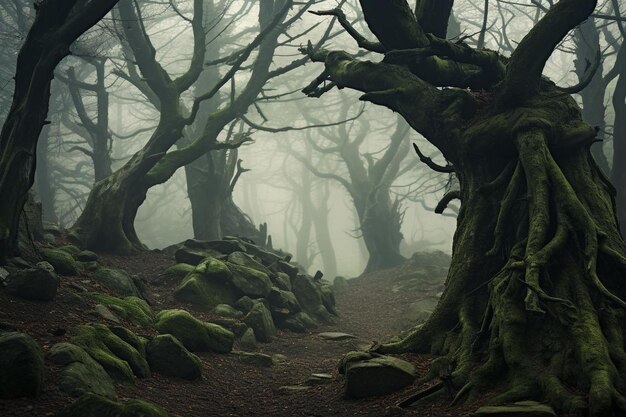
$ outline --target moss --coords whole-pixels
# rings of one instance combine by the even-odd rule
[[[242,293],[251,297],[258,297],[262,298],[266,297],[271,293],[272,283],[268,275],[258,270],[235,264],[229,262],[227,263],[228,267],[232,272],[232,282]]]
[[[168,417],[167,412],[161,408],[155,405],[145,401],[136,399],[123,402],[118,402],[93,394],[85,394],[74,403],[57,414],[55,417]]]
[[[193,380],[201,378],[202,367],[200,359],[195,355],[191,353],[173,336],[169,334],[165,334],[156,337],[150,341],[147,347],[147,354],[149,363],[152,370],[163,375],[177,377],[189,380]]]
[[[177,338],[185,347],[191,351],[212,351],[220,353],[227,353],[231,351],[234,341],[234,334],[231,332],[216,324],[208,323],[199,320],[186,311],[182,310],[163,310],[157,316],[157,321],[156,326],[160,333],[165,334],[170,334]]]
[[[166,269],[164,273],[171,276],[177,277],[181,279],[190,273],[195,269],[195,266],[185,263],[178,263]]]
[[[135,348],[124,341],[113,333],[105,325],[85,325],[77,327],[75,336],[71,337],[71,342],[81,347],[94,359],[101,364],[110,376],[116,379],[127,381],[134,381],[133,374],[142,377],[150,376],[149,367],[145,359]]]
[[[78,266],[72,255],[62,250],[56,249],[41,249],[40,253],[44,259],[52,265],[59,274],[72,276],[77,274],[78,270]]]
[[[177,299],[201,308],[207,309],[211,309],[220,304],[234,304],[241,294],[232,284],[232,273],[224,263],[214,258],[208,258],[201,263],[190,273],[184,278],[181,284],[176,290],[174,294]]]
[[[125,271],[116,269],[102,268],[95,271],[95,279],[107,288],[118,295],[125,296],[130,296],[141,297],[141,293],[135,282],[133,280]]]
[[[146,347],[146,343],[145,339],[137,335],[128,329],[124,327],[118,326],[110,326],[109,328],[111,332],[130,345],[136,350],[144,357],[146,356],[145,347]]]
[[[149,329],[154,326],[154,316],[152,310],[145,300],[132,296],[122,299],[108,295],[102,294],[93,294],[92,298],[98,302],[103,304],[110,308],[114,308],[121,317],[128,320],[133,323]]]

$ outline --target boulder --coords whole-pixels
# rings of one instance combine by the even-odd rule
[[[48,357],[51,362],[64,367],[61,375],[60,388],[62,391],[74,397],[78,397],[86,393],[92,393],[111,398],[116,398],[116,391],[112,380],[101,365],[97,362],[84,350],[78,346],[68,343],[60,343],[53,346],[48,353]]]
[[[234,333],[238,337],[242,336],[248,329],[248,327],[245,323],[238,319],[223,317],[216,318],[212,318],[208,323],[214,323]]]
[[[297,266],[285,261],[281,260],[277,262],[276,261],[275,267],[276,265],[277,272],[281,272],[287,275],[292,279],[298,275],[299,271],[299,270]]]
[[[335,293],[339,294],[348,292],[349,288],[348,280],[344,277],[340,276],[336,276],[333,282],[333,289]]]
[[[133,296],[141,298],[142,296],[141,292],[136,283],[125,271],[117,269],[101,268],[94,273],[94,278],[105,287],[118,295],[125,296]]]
[[[256,270],[270,276],[274,275],[271,270],[262,264],[262,261],[259,261],[253,257],[253,256],[243,252],[238,251],[230,254],[227,259],[229,263],[234,264]]]
[[[241,296],[240,292],[232,283],[232,273],[224,263],[214,258],[207,258],[201,263],[189,274],[185,277],[180,285],[175,291],[174,295],[180,301],[192,304],[195,306],[207,309],[211,309],[220,304],[234,304],[237,299]]]
[[[317,323],[305,312],[299,312],[294,315],[283,320],[279,322],[279,327],[295,332],[300,333],[304,333],[317,327]]]
[[[242,297],[236,301],[235,306],[236,308],[246,314],[251,310],[254,305],[254,301],[249,297],[248,296],[244,296]]]
[[[319,337],[325,340],[334,341],[342,341],[352,339],[357,339],[357,336],[341,332],[324,332],[318,334]]]
[[[355,357],[345,362],[344,369],[346,381],[345,386],[345,392],[346,396],[354,398],[363,398],[388,394],[399,390],[413,383],[415,376],[415,369],[412,364],[394,357],[377,355],[366,360],[364,355],[359,361]]]
[[[327,322],[331,322],[332,318],[330,314],[323,303],[321,292],[317,285],[313,281],[310,277],[302,274],[298,274],[294,277],[292,277],[292,285],[293,291],[303,311],[304,311],[312,317]]]
[[[175,257],[176,261],[180,264],[188,264],[194,266],[194,267],[201,263],[203,260],[209,257],[216,258],[223,256],[220,252],[204,249],[198,248],[182,247],[175,251]]]
[[[243,363],[261,367],[270,367],[274,364],[271,356],[266,354],[238,351],[231,352],[238,357],[239,361]]]
[[[120,380],[133,381],[134,379],[133,375],[140,377],[146,377],[150,376],[150,372],[149,367],[144,357],[132,346],[121,339],[105,326],[100,324],[79,326],[76,330],[76,334],[70,340],[70,342],[81,347],[94,359],[101,365],[112,378]]]
[[[65,245],[58,248],[58,249],[63,251],[73,256],[73,257],[80,253],[81,251],[81,249],[75,245],[70,245]]]
[[[55,269],[59,274],[71,276],[76,275],[78,270],[78,266],[72,255],[67,252],[63,250],[57,249],[53,249],[43,248],[40,252],[44,260],[50,263]]]
[[[147,328],[154,327],[154,318],[152,310],[145,300],[134,296],[125,297],[123,299],[103,294],[92,294],[92,298],[96,301],[104,305],[113,311],[116,315],[137,325]]]
[[[195,269],[195,266],[190,264],[184,263],[178,263],[166,269],[160,277],[159,281],[165,281],[170,279],[175,282],[179,282],[190,273]]]
[[[228,268],[232,271],[232,283],[237,288],[245,295],[252,297],[258,297],[263,298],[269,295],[272,287],[272,283],[268,275],[262,272],[247,267],[229,263],[227,263]]]
[[[169,334],[165,334],[154,337],[148,344],[146,349],[148,362],[152,371],[168,376],[176,377],[191,380],[199,379],[202,375],[202,367],[200,359],[195,355],[189,352],[178,339]]]
[[[136,399],[123,402],[117,402],[95,394],[87,393],[82,396],[72,404],[55,415],[55,417],[168,417],[168,413],[160,407],[145,401]]]
[[[108,308],[105,305],[101,304],[97,304],[94,308],[96,314],[98,314],[98,315],[106,320],[119,324],[121,323],[121,320]]]
[[[323,373],[313,373],[304,383],[305,385],[312,386],[324,385],[332,382],[332,378],[333,379],[331,374]]]
[[[270,342],[276,332],[276,329],[270,312],[262,301],[255,300],[252,308],[243,320],[249,327],[253,329],[257,340],[263,342]]]
[[[474,417],[556,417],[557,415],[553,409],[550,406],[533,401],[522,401],[510,405],[496,406],[485,406],[480,408],[471,415]]]
[[[43,354],[38,344],[29,336],[25,334],[17,332],[0,333],[0,399],[10,399],[24,397],[35,397],[40,394],[43,382],[44,372]]]
[[[7,292],[18,297],[31,300],[42,301],[50,301],[56,296],[59,285],[59,278],[54,272],[41,268],[29,268],[15,271],[6,278]]]
[[[268,299],[273,317],[280,321],[280,320],[293,315],[301,311],[301,309],[295,296],[292,292],[281,290],[276,287],[272,287],[272,290],[269,295]]]
[[[286,274],[282,272],[277,272],[279,273],[276,273],[273,279],[273,283],[280,289],[286,291],[292,291],[291,279],[290,279],[289,275]]]
[[[216,324],[204,322],[195,318],[189,312],[182,310],[166,310],[160,312],[157,316],[157,321],[156,326],[160,333],[165,334],[170,334],[177,338],[187,349],[193,352],[200,351],[212,351],[220,353],[229,353],[232,349],[234,341],[234,334],[230,331]]]
[[[251,328],[248,328],[241,337],[239,343],[242,349],[251,350],[256,349],[257,343],[257,341],[254,332]]]
[[[110,326],[109,330],[118,337],[130,345],[136,350],[144,357],[146,356],[146,348],[147,340],[144,338],[137,335],[128,329],[124,327],[120,326]]]
[[[77,260],[81,262],[94,262],[98,260],[98,255],[94,252],[86,250],[84,250],[74,255]]]
[[[244,314],[242,312],[227,304],[219,304],[211,311],[215,314],[221,317],[231,318],[235,319],[239,319],[243,318]]]

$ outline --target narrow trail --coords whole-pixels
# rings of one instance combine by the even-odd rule
[[[134,385],[116,385],[120,399],[141,398],[162,406],[174,417],[239,416],[394,416],[398,415],[443,416],[466,416],[476,407],[448,410],[445,404],[436,404],[426,410],[400,409],[394,404],[419,389],[415,384],[389,396],[358,400],[345,399],[343,395],[343,380],[337,369],[338,360],[349,351],[368,348],[374,340],[382,341],[398,333],[400,315],[416,297],[404,292],[392,292],[391,278],[403,272],[396,270],[380,272],[349,281],[348,290],[337,295],[338,317],[335,324],[323,326],[308,334],[302,334],[280,331],[271,343],[260,343],[256,351],[270,355],[283,355],[277,363],[267,368],[242,363],[234,354],[199,353],[203,366],[203,379],[193,382],[155,375],[145,379],[137,379]],[[0,322],[12,323],[18,330],[31,334],[47,350],[54,344],[68,339],[73,327],[97,319],[85,312],[84,306],[77,306],[68,301],[77,286],[90,284],[87,276],[64,279],[57,300],[51,303],[36,303],[14,299],[0,291]],[[128,257],[102,256],[103,265],[123,269],[144,279],[154,311],[170,308],[186,308],[171,297],[173,283],[161,281],[161,272],[173,262],[171,256],[163,253],[151,252],[140,256]],[[54,412],[73,401],[56,388],[60,370],[47,364],[45,391],[39,399],[0,401],[0,416],[53,416]],[[418,378],[427,372],[429,358],[417,355],[403,355],[417,367]],[[324,385],[306,386],[305,381],[314,373],[332,374],[332,380]],[[356,339],[337,341],[323,340],[319,332],[343,332],[355,335]],[[209,313],[193,312],[199,318],[208,320],[212,318]]]

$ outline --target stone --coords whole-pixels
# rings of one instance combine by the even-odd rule
[[[310,316],[325,322],[331,322],[332,320],[330,313],[326,309],[323,304],[321,292],[311,278],[302,274],[298,274],[294,277],[292,277],[292,285],[293,291],[303,311],[305,311]]]
[[[245,314],[246,314],[251,310],[254,305],[254,304],[253,300],[249,297],[248,296],[244,296],[237,300],[235,304],[236,308],[243,312]]]
[[[94,252],[86,250],[84,250],[74,255],[77,260],[81,262],[94,262],[98,260],[99,256]]]
[[[282,386],[278,388],[278,393],[282,395],[290,395],[299,393],[307,391],[310,389],[310,386],[290,385],[292,386]]]
[[[556,417],[557,415],[553,409],[550,406],[533,401],[522,401],[510,405],[496,406],[483,406],[473,413],[472,416],[477,417]]]
[[[29,336],[23,333],[16,332],[0,333],[0,399],[10,399],[24,397],[37,397],[40,393],[43,385],[44,369],[43,354],[38,344]]]
[[[67,252],[63,250],[57,249],[53,249],[43,248],[40,252],[45,261],[49,262],[59,274],[64,275],[72,276],[77,274],[78,270],[78,266],[72,255]]]
[[[113,322],[119,324],[121,323],[120,319],[108,308],[105,305],[101,304],[97,304],[94,308],[96,313],[101,317],[105,319]]]
[[[291,279],[290,279],[289,275],[286,274],[282,272],[277,272],[273,280],[274,284],[280,289],[286,291],[292,291]]]
[[[276,287],[272,287],[272,290],[267,298],[270,304],[272,315],[279,320],[295,314],[301,311],[301,309],[295,296],[292,292],[281,290]]]
[[[234,333],[236,337],[240,337],[248,330],[248,326],[245,323],[238,319],[229,318],[225,317],[219,317],[213,318],[208,323],[213,323],[218,325]]]
[[[168,413],[160,407],[145,401],[136,399],[123,402],[117,402],[95,394],[87,393],[82,396],[75,402],[58,413],[54,417],[168,417]]]
[[[146,348],[148,362],[152,371],[168,376],[176,377],[188,380],[195,380],[201,378],[202,374],[202,367],[200,359],[195,355],[189,352],[178,339],[169,334],[165,334],[157,336],[150,341]]]
[[[240,362],[256,366],[265,367],[269,367],[273,365],[273,361],[271,356],[266,354],[240,351],[233,351],[232,353],[237,356]]]
[[[142,295],[134,280],[123,270],[106,268],[101,268],[94,273],[95,279],[105,287],[118,295],[125,296],[133,296],[141,298]]]
[[[150,376],[150,371],[146,360],[135,348],[121,339],[105,326],[98,324],[93,325],[86,325],[80,326],[76,329],[75,334],[70,340],[70,342],[82,348],[94,359],[101,365],[112,378],[129,382],[134,380],[134,375],[142,378]]]
[[[220,304],[226,304],[233,305],[241,295],[240,291],[233,286],[232,281],[232,274],[226,264],[215,258],[208,258],[203,261],[189,274],[185,277],[180,285],[175,291],[174,295],[177,300],[199,307],[207,309],[211,309]]]
[[[130,345],[136,350],[144,357],[146,356],[146,348],[147,340],[137,335],[128,329],[124,327],[120,326],[109,326],[109,330],[118,337]]]
[[[257,260],[252,256],[248,254],[243,252],[238,251],[230,254],[227,259],[229,263],[234,264],[256,270],[270,276],[274,274],[265,266],[261,262]]]
[[[59,385],[61,390],[71,396],[78,397],[86,393],[92,393],[110,398],[116,398],[116,391],[112,380],[101,365],[97,362],[84,350],[78,346],[68,343],[60,343],[53,346],[48,353],[48,357],[51,362],[64,367],[61,376],[61,380]]]
[[[394,357],[378,355],[366,360],[358,361],[354,360],[346,362],[345,369],[345,379],[346,377],[345,390],[346,396],[353,398],[363,398],[388,394],[399,390],[413,383],[415,379],[415,369],[412,364]]]
[[[241,337],[239,344],[243,349],[250,350],[256,349],[257,343],[257,341],[254,332],[251,328],[248,328]]]
[[[268,275],[262,272],[247,267],[229,263],[227,263],[228,268],[232,271],[232,283],[237,288],[245,295],[255,298],[265,298],[271,293],[272,283]]]
[[[79,262],[80,266],[85,270],[91,272],[95,272],[103,267],[96,261],[90,261],[88,262]]]
[[[344,293],[348,292],[349,288],[348,280],[344,277],[340,276],[336,276],[333,282],[333,288],[336,294]]]
[[[299,312],[292,316],[287,318],[279,323],[280,327],[297,333],[305,333],[313,329],[317,328],[317,324],[307,313],[303,312]]]
[[[255,300],[252,308],[243,320],[249,327],[253,329],[257,340],[263,342],[270,342],[275,334],[276,330],[271,314],[263,302]]]
[[[227,304],[219,304],[211,311],[215,314],[222,317],[230,318],[239,319],[243,318],[244,314],[242,312]]]
[[[0,282],[4,283],[9,275],[10,275],[9,271],[8,271],[2,267],[0,267]]]
[[[80,253],[81,251],[81,249],[74,245],[65,245],[58,248],[58,249],[63,251],[73,256],[74,256]]]
[[[119,317],[132,323],[146,328],[150,328],[154,326],[154,316],[152,310],[145,300],[134,296],[126,297],[122,299],[108,295],[95,293],[91,295],[94,300],[104,305],[115,312]]]
[[[182,264],[188,264],[194,266],[194,267],[200,264],[205,259],[209,257],[216,258],[220,257],[222,254],[218,252],[213,250],[209,250],[198,248],[193,248],[183,247],[176,250],[175,255],[175,259],[177,263]]]
[[[305,381],[305,385],[311,386],[324,385],[330,383],[331,383],[333,378],[331,374],[323,373],[314,373]]]
[[[8,293],[24,299],[40,301],[50,301],[56,296],[59,285],[59,279],[56,274],[45,269],[35,268],[18,270],[10,274],[6,281],[6,288]]]
[[[357,339],[357,336],[352,335],[350,334],[339,332],[324,332],[318,334],[319,337],[325,340],[336,341],[342,341],[352,339]]]
[[[219,353],[229,353],[232,349],[234,342],[234,333],[216,324],[203,322],[194,317],[186,311],[182,310],[166,310],[160,312],[157,316],[157,321],[156,326],[160,333],[165,334],[171,334],[175,337],[189,350],[193,352],[212,351]]]
[[[49,272],[55,272],[53,265],[46,261],[41,261],[36,264],[36,268],[48,271]]]
[[[184,263],[178,263],[172,266],[171,266],[164,271],[162,275],[166,280],[170,278],[179,282],[190,273],[195,269],[195,266],[190,264]]]
[[[298,267],[290,263],[281,260],[276,263],[277,270],[284,273],[290,277],[292,279],[298,275],[299,271]]]
[[[274,363],[275,364],[285,364],[289,361],[288,360],[287,356],[280,354],[274,354],[273,356],[272,354],[272,359]]]

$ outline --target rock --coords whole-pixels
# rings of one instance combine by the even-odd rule
[[[347,279],[343,277],[339,276],[336,276],[333,282],[333,288],[336,294],[344,293],[348,292],[349,288],[349,285]]]
[[[247,350],[251,350],[256,349],[257,343],[257,341],[254,332],[251,328],[248,328],[241,337],[239,343],[242,348]]]
[[[174,295],[180,301],[192,304],[201,308],[211,309],[220,304],[227,304],[232,305],[241,295],[232,283],[232,273],[224,263],[214,258],[207,258],[201,263],[189,274],[184,278],[181,284],[175,291]]]
[[[278,388],[278,393],[282,395],[291,395],[307,391],[311,388],[308,386],[293,385],[291,386],[282,386]]]
[[[248,296],[244,296],[237,300],[235,304],[236,307],[245,314],[246,314],[251,310],[254,305],[254,301],[249,297]]]
[[[7,270],[1,267],[0,268],[0,282],[4,284],[7,278],[10,274]]]
[[[209,257],[217,258],[223,255],[221,253],[213,250],[209,250],[197,248],[182,247],[175,251],[175,257],[176,261],[180,264],[188,264],[194,266],[194,267],[201,263],[205,259]]]
[[[272,283],[268,275],[262,272],[247,267],[229,263],[227,263],[228,268],[232,271],[232,283],[245,295],[252,297],[265,298],[271,293]]]
[[[332,287],[326,284],[319,285],[319,289],[323,305],[327,311],[336,316],[338,315],[336,308],[336,302],[334,294]]]
[[[110,326],[109,330],[118,337],[130,345],[136,350],[144,357],[146,356],[146,348],[147,340],[137,335],[128,329],[124,327],[120,326]]]
[[[557,415],[553,409],[550,406],[533,401],[522,401],[510,405],[498,406],[485,406],[480,408],[471,415],[475,417],[535,417],[556,417]]]
[[[289,276],[292,279],[296,277],[298,275],[299,271],[298,267],[294,265],[287,262],[281,260],[276,263],[276,267],[278,271],[278,272],[282,272]]]
[[[65,367],[61,373],[60,389],[71,396],[78,397],[86,393],[92,393],[111,398],[116,398],[116,391],[113,382],[102,366],[97,362],[84,350],[78,346],[68,343],[60,343],[53,346],[48,353],[48,357],[52,363]]]
[[[242,312],[227,304],[219,304],[211,311],[215,314],[222,317],[230,318],[239,319],[243,318],[244,314]]]
[[[218,325],[234,333],[236,337],[240,337],[248,330],[248,326],[240,320],[231,318],[224,317],[215,318],[210,320],[210,322]]]
[[[78,261],[83,262],[94,262],[98,260],[99,256],[95,253],[91,251],[85,250],[80,252],[76,254],[75,253],[75,257]]]
[[[121,380],[130,381],[134,380],[133,374],[139,377],[148,377],[150,373],[149,367],[144,357],[132,346],[124,341],[103,325],[96,324],[79,326],[76,330],[76,335],[70,339],[71,343],[78,345],[82,348],[94,359],[103,366],[106,371],[112,378]]]
[[[102,304],[97,304],[95,307],[95,312],[100,316],[106,320],[112,321],[113,322],[119,324],[121,323],[120,319],[105,306]]]
[[[95,272],[95,279],[105,287],[118,295],[125,296],[133,296],[141,298],[142,294],[135,282],[125,271],[117,269],[101,268]]]
[[[330,313],[326,309],[323,304],[321,292],[311,278],[302,274],[298,274],[292,278],[292,285],[293,291],[303,311],[305,311],[310,316],[325,322],[331,322],[332,320]]]
[[[80,262],[80,266],[85,270],[91,272],[95,272],[103,267],[96,261],[91,261],[89,262]]]
[[[178,263],[166,269],[160,277],[159,282],[168,281],[171,279],[174,282],[179,282],[190,273],[195,269],[195,266],[190,264],[184,263]]]
[[[387,356],[375,356],[373,358],[361,361],[349,361],[345,366],[345,375],[346,379],[345,390],[346,396],[354,398],[363,398],[388,394],[399,390],[413,383],[415,376],[415,368],[408,362],[395,358]]]
[[[352,339],[357,339],[357,336],[352,335],[350,334],[339,332],[324,332],[318,334],[319,337],[325,340],[336,341],[342,341]]]
[[[305,385],[311,386],[324,385],[329,383],[332,382],[332,376],[331,374],[323,373],[314,373],[305,381]]]
[[[16,332],[0,333],[0,399],[10,399],[24,397],[36,397],[40,394],[43,382],[44,372],[43,354],[38,344],[29,336],[23,333]]]
[[[195,355],[189,352],[178,339],[169,334],[154,337],[148,344],[146,349],[148,362],[152,370],[163,375],[181,378],[189,380],[193,380],[201,378],[202,374],[202,367],[200,359]]]
[[[92,294],[92,298],[112,310],[120,317],[142,327],[149,328],[154,326],[154,318],[152,310],[145,300],[132,296],[127,297],[123,299],[103,294]]]
[[[278,272],[273,280],[274,284],[280,289],[286,291],[292,291],[291,279],[290,279],[289,275],[286,274],[282,272]]]
[[[74,245],[65,245],[58,248],[58,249],[63,251],[73,256],[75,256],[81,252],[81,249]]]
[[[36,264],[36,268],[48,271],[49,272],[55,272],[53,265],[46,261],[41,261]]]
[[[245,251],[245,248],[236,241],[210,241],[210,242],[194,240],[187,240],[182,245],[175,253],[176,262],[197,265],[205,259],[209,257],[218,258],[224,255],[228,255],[237,251]]]
[[[142,400],[131,400],[123,402],[118,402],[93,394],[89,393],[83,395],[75,402],[54,416],[57,417],[168,417],[167,412],[161,408],[155,405]]]
[[[255,259],[250,255],[243,252],[238,251],[230,254],[227,259],[229,263],[249,268],[258,271],[272,277],[273,273],[265,266],[260,262]]]
[[[7,292],[18,297],[31,300],[44,301],[50,301],[56,296],[59,285],[59,278],[55,273],[44,269],[37,268],[21,269],[10,274],[6,280]]]
[[[50,249],[46,248],[40,250],[41,254],[45,261],[49,262],[59,274],[71,276],[76,275],[78,270],[78,266],[76,262],[72,256],[67,252],[63,250],[57,249]]]
[[[269,367],[273,365],[273,361],[271,356],[266,354],[259,353],[255,353],[239,351],[233,351],[232,353],[237,356],[239,360],[243,363],[263,367]]]
[[[273,317],[279,320],[295,314],[301,311],[301,309],[295,296],[292,292],[281,290],[277,287],[273,287],[268,297],[268,300],[270,304]]]
[[[272,338],[276,333],[276,329],[270,312],[262,301],[255,300],[254,305],[250,311],[243,320],[249,327],[253,329],[257,340],[263,342],[270,342]]]
[[[354,363],[371,359],[375,357],[374,355],[368,352],[364,351],[351,351],[344,355],[341,359],[338,364],[338,372],[341,374],[345,374],[348,365]]]
[[[272,355],[273,364],[285,364],[289,361],[288,360],[287,356],[280,354],[276,354]]]
[[[300,312],[280,322],[279,321],[280,327],[297,333],[305,333],[317,327],[317,323],[305,312]]]
[[[212,351],[220,353],[229,353],[232,349],[234,341],[234,334],[230,331],[216,324],[200,321],[184,310],[166,310],[158,313],[156,326],[160,333],[167,334],[171,334],[175,337],[189,350],[193,352],[200,351]]]

